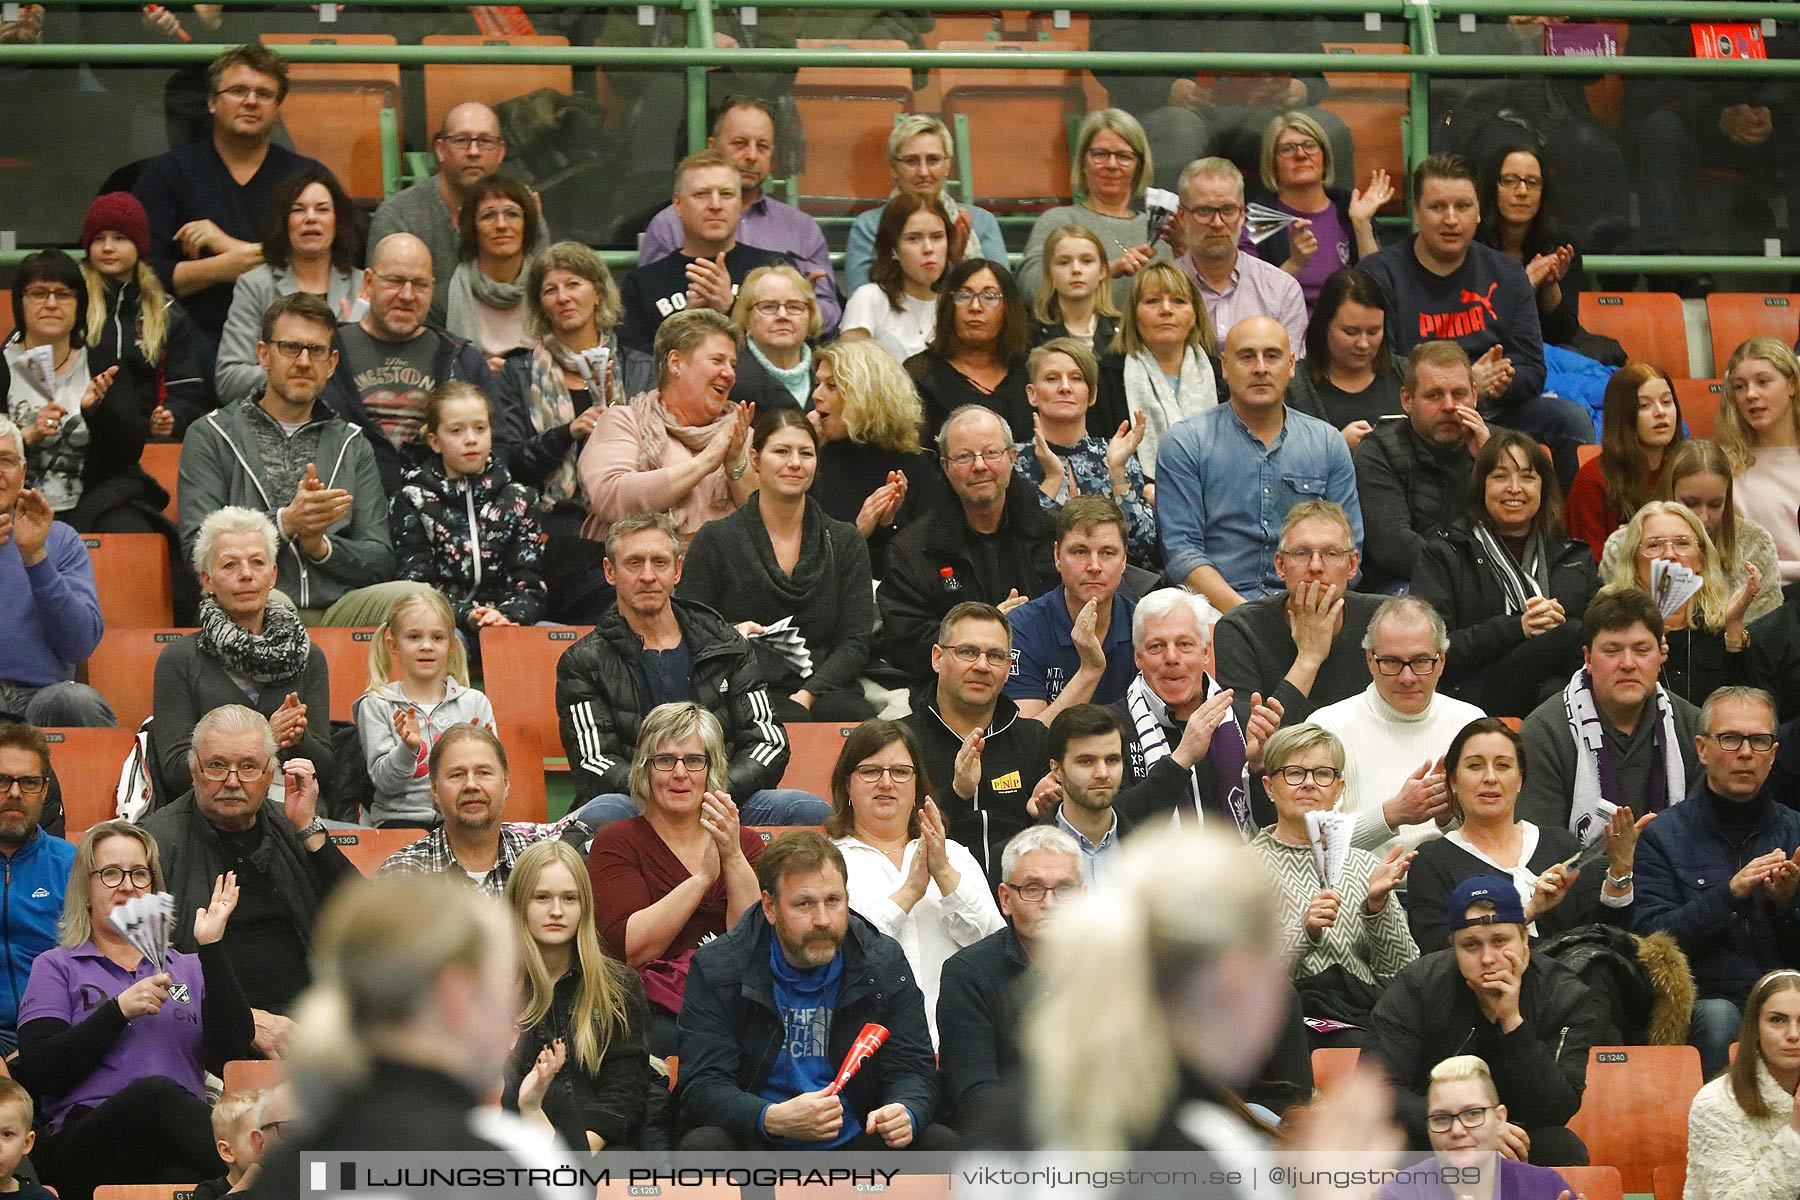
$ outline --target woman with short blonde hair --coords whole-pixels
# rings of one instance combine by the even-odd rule
[[[1006,245],[997,221],[991,213],[972,204],[956,202],[944,188],[956,164],[954,141],[947,126],[934,116],[911,113],[896,120],[888,138],[887,159],[895,181],[894,196],[906,191],[939,199],[951,221],[949,244],[952,262],[967,258],[1004,258]],[[869,281],[876,236],[885,208],[884,204],[859,214],[852,224],[845,250],[844,275],[847,293],[853,293]]]
[[[793,266],[785,263],[753,269],[742,281],[730,317],[746,334],[736,366],[737,376],[731,392],[735,400],[757,404],[759,408],[803,406],[812,389],[812,349],[810,343],[821,332],[821,312],[814,290]]]

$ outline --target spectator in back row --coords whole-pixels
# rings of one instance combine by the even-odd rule
[[[92,563],[85,546],[70,525],[57,520],[40,491],[25,488],[27,462],[23,436],[17,424],[0,414],[0,591],[12,599],[13,618],[0,624],[0,711],[34,726],[112,726],[117,722],[110,704],[97,690],[75,680],[76,669],[100,642],[103,628]]]
[[[475,184],[498,170],[506,159],[507,145],[494,110],[479,102],[468,101],[452,107],[444,116],[443,127],[433,134],[432,151],[437,163],[437,172],[386,198],[374,213],[369,230],[369,244],[378,245],[393,233],[408,233],[422,240],[431,259],[427,276],[448,281],[459,262],[459,222],[464,201]],[[446,318],[447,291],[424,296],[425,320],[441,328]]]
[[[216,343],[225,324],[235,280],[263,262],[262,242],[272,200],[290,177],[303,170],[326,171],[321,164],[271,140],[288,90],[287,65],[277,54],[259,45],[244,45],[221,53],[207,68],[208,110],[212,117],[212,137],[175,149],[147,162],[132,189],[148,215],[151,247],[150,262],[173,295],[183,302],[198,329]]]
[[[263,313],[278,296],[302,291],[322,298],[340,321],[352,320],[363,276],[357,267],[363,256],[352,203],[331,173],[306,170],[296,173],[273,198],[268,226],[262,241],[263,262],[238,278],[233,291],[231,305],[219,343],[214,383],[216,393],[226,404],[262,390],[267,376],[257,362],[255,350]],[[177,431],[186,428],[178,413]]]
[[[627,791],[632,752],[647,714],[660,705],[678,701],[700,703],[719,719],[730,756],[726,787],[750,825],[818,824],[827,810],[818,797],[777,787],[788,760],[788,739],[774,712],[753,652],[737,631],[711,610],[673,597],[682,571],[682,549],[671,521],[660,513],[627,516],[609,531],[605,564],[609,582],[617,588],[617,605],[558,661],[556,692],[562,741],[570,763],[583,820],[596,828],[632,816],[637,809]]]
[[[1228,333],[1241,321],[1258,316],[1272,319],[1284,328],[1291,346],[1303,346],[1307,321],[1304,296],[1295,275],[1238,248],[1246,220],[1244,177],[1228,159],[1213,157],[1191,162],[1183,169],[1176,189],[1182,204],[1180,234],[1187,249],[1177,263],[1198,284],[1217,344],[1225,342]]]
[[[10,884],[0,896],[0,955],[7,985],[0,988],[0,1050],[9,1056],[17,1047],[17,1009],[37,957],[57,944],[58,928],[75,849],[70,843],[39,828],[52,771],[50,745],[40,730],[28,724],[0,722],[0,812],[0,852]]]
[[[444,329],[482,353],[491,372],[500,370],[506,357],[527,348],[523,294],[528,257],[542,246],[542,222],[536,197],[524,183],[508,175],[494,174],[473,185],[465,198],[459,220],[459,258],[455,270],[444,285],[447,293]]]
[[[943,190],[955,163],[953,142],[947,126],[933,115],[911,114],[896,120],[887,141],[887,159],[896,184],[894,194],[913,193],[938,199],[949,217],[949,262],[983,258],[997,260],[1005,255],[1005,242],[996,219],[990,213],[971,204],[959,205]],[[846,286],[851,294],[870,280],[875,235],[885,213],[885,205],[859,214],[852,225],[843,266]]]
[[[324,405],[365,434],[378,462],[384,493],[397,493],[406,469],[421,457],[419,443],[427,398],[439,384],[457,380],[471,382],[485,392],[493,390],[492,373],[478,348],[425,323],[434,287],[433,265],[425,244],[412,234],[395,234],[374,245],[362,282],[370,305],[361,320],[337,326],[338,357],[321,397]]]
[[[269,377],[262,396],[242,399],[197,421],[184,439],[179,472],[180,531],[184,548],[191,554],[206,516],[229,504],[261,512],[273,519],[280,538],[276,583],[306,621],[328,625],[378,625],[397,595],[418,585],[393,583],[395,561],[389,536],[387,495],[372,444],[318,400],[339,359],[331,344],[337,321],[322,300],[302,293],[278,298],[264,314],[257,359]]]
[[[777,154],[774,114],[767,101],[751,97],[727,97],[714,119],[706,146],[727,156],[735,165],[739,175],[741,212],[738,231],[744,244],[788,257],[805,277],[807,290],[815,295],[821,325],[828,330],[837,327],[841,310],[824,233],[815,218],[764,193]],[[660,210],[647,227],[638,250],[642,263],[653,263],[680,250],[687,237],[677,205]]]
[[[1269,317],[1249,317],[1232,328],[1224,343],[1224,373],[1231,401],[1183,422],[1169,433],[1158,453],[1158,518],[1169,577],[1200,593],[1223,612],[1276,591],[1268,567],[1276,558],[1277,535],[1291,509],[1307,501],[1328,500],[1342,511],[1350,528],[1352,554],[1363,546],[1364,526],[1356,491],[1354,467],[1342,438],[1323,421],[1289,410],[1284,396],[1295,365],[1286,331]]]
[[[1377,166],[1371,174],[1369,188],[1336,187],[1331,142],[1320,123],[1304,111],[1292,110],[1274,115],[1263,130],[1259,179],[1273,208],[1296,220],[1290,228],[1279,229],[1247,249],[1263,260],[1280,266],[1299,281],[1309,313],[1314,310],[1326,279],[1381,249],[1373,224],[1374,216],[1394,194],[1386,170]]]

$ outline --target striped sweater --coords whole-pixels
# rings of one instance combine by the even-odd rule
[[[1249,846],[1266,864],[1278,893],[1284,948],[1293,958],[1295,978],[1314,975],[1336,964],[1368,983],[1384,983],[1419,955],[1397,895],[1391,895],[1379,915],[1366,915],[1363,905],[1371,875],[1380,862],[1369,852],[1352,848],[1345,863],[1338,919],[1314,942],[1304,927],[1304,913],[1320,888],[1310,846],[1291,846],[1275,839],[1272,827],[1261,832]]]

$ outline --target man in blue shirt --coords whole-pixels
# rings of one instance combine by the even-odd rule
[[[51,770],[49,744],[41,732],[28,724],[0,723],[0,858],[4,859],[5,886],[0,889],[0,953],[3,957],[5,986],[0,986],[0,1053],[10,1053],[17,1047],[16,1016],[35,958],[58,943],[58,928],[75,847],[39,828]]]
[[[1072,500],[1056,513],[1054,560],[1062,585],[1008,613],[1013,641],[1013,663],[1004,694],[1015,701],[1021,715],[1049,724],[1068,707],[1090,701],[1106,705],[1122,698],[1135,670],[1132,658],[1131,630],[1136,601],[1120,591],[1126,565],[1125,519],[1119,507],[1108,497],[1087,494]]]
[[[1205,597],[1223,613],[1249,600],[1284,591],[1272,567],[1284,519],[1290,508],[1306,500],[1333,500],[1349,514],[1358,551],[1363,543],[1363,528],[1353,463],[1344,440],[1329,423],[1288,409],[1284,398],[1295,364],[1287,332],[1277,321],[1255,316],[1236,323],[1226,337],[1222,362],[1230,402],[1178,423],[1163,440],[1157,459],[1157,515],[1168,577]]]
[[[933,1049],[921,994],[899,944],[848,910],[846,865],[840,851],[820,833],[804,830],[777,839],[756,862],[762,902],[748,909],[732,930],[693,952],[678,1027],[680,1068],[676,1102],[685,1133],[682,1150],[791,1149],[954,1149],[956,1137],[943,1127],[931,1125],[937,1097]],[[889,1036],[835,1096],[827,1091],[866,1023],[884,1025]]]

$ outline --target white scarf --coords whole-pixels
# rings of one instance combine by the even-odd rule
[[[1601,774],[1601,756],[1603,752],[1603,727],[1589,687],[1584,681],[1586,668],[1576,671],[1562,693],[1564,705],[1576,751],[1576,770],[1572,793],[1569,827],[1586,847],[1603,836],[1607,821],[1618,806],[1628,803],[1632,797],[1604,797]],[[1672,806],[1685,796],[1685,770],[1681,757],[1672,703],[1660,682],[1655,689],[1656,720],[1660,721],[1665,762],[1667,803]]]
[[[1180,723],[1167,712],[1167,707],[1139,672],[1128,686],[1126,694],[1127,709],[1131,716],[1146,773],[1172,752],[1164,727]],[[1235,787],[1230,787],[1222,777],[1215,780],[1226,794],[1225,803],[1246,843],[1257,833],[1249,802],[1249,772],[1246,764],[1239,769]],[[1214,731],[1215,747],[1234,745],[1236,753],[1242,754],[1243,737],[1234,712],[1229,706],[1219,727]],[[1204,823],[1201,795],[1194,771],[1188,771],[1190,796],[1196,818]],[[1202,676],[1202,702],[1217,692],[1219,687],[1210,676]],[[1178,829],[1181,824],[1181,814],[1178,806],[1171,814],[1172,822]],[[1216,769],[1224,759],[1213,762],[1216,777],[1225,773]]]
[[[1180,420],[1211,409],[1218,404],[1217,389],[1210,364],[1204,355],[1192,347],[1187,347],[1180,370],[1178,394],[1171,394],[1167,378],[1149,350],[1141,350],[1124,358],[1123,375],[1128,410],[1133,416],[1141,412],[1147,416],[1146,429],[1137,454],[1147,480],[1155,480],[1157,452],[1161,437]]]

